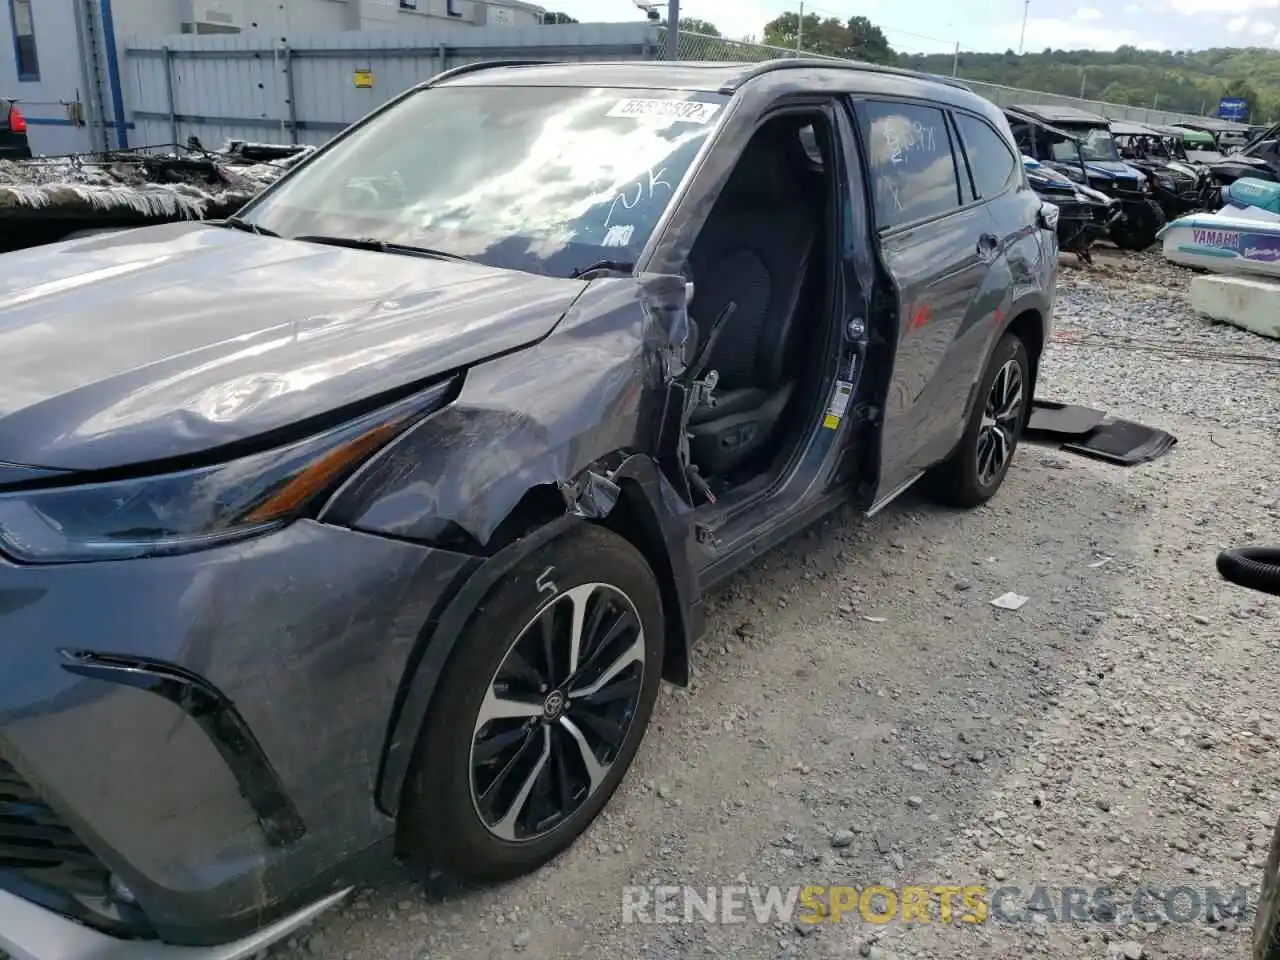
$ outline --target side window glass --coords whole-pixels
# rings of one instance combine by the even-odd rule
[[[944,214],[960,206],[957,171],[945,117],[941,110],[921,105],[868,100],[861,105],[868,150],[873,197],[878,223],[883,229]]]
[[[971,171],[962,160],[962,152],[958,146],[961,141],[958,135],[954,115],[949,128],[953,143],[958,144],[953,150],[955,156],[962,204],[970,204],[979,198],[976,192],[976,182]]]
[[[1003,137],[984,121],[970,115],[957,112],[953,114],[959,130],[975,185],[981,198],[989,198],[1002,192],[1008,185],[1014,174],[1018,161]]]

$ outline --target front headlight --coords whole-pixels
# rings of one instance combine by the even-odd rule
[[[165,474],[86,484],[39,487],[0,493],[0,552],[22,563],[45,564],[128,559],[190,552],[276,530],[305,514],[330,494],[376,451],[444,404],[457,384],[448,381],[304,440],[216,465]]]

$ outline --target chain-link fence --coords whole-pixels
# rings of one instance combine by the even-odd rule
[[[801,56],[835,60],[842,59],[799,50],[694,33],[679,31],[677,36],[678,60],[708,62],[761,62],[773,59]],[[665,56],[667,29],[661,26],[658,31],[658,57]]]
[[[1195,119],[1192,115],[1053,94],[966,79],[961,76],[957,78],[977,94],[1001,106],[1017,104],[1071,106],[1115,120],[1128,120],[1141,123],[1166,124]],[[793,49],[680,31],[677,38],[677,59],[683,61],[738,62],[760,62],[772,59],[800,56],[832,60],[844,59]],[[656,57],[665,57],[667,28],[659,27]]]

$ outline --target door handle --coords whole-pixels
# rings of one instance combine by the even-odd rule
[[[995,258],[999,248],[999,242],[998,238],[991,234],[981,234],[978,240],[977,249],[978,255],[984,260],[990,260]]]

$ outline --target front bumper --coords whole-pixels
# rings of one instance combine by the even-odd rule
[[[250,957],[288,936],[343,899],[350,890],[341,890],[235,942],[217,947],[187,947],[170,945],[154,941],[124,941],[98,932],[68,920],[14,895],[0,891],[0,947],[15,960],[239,960]]]
[[[269,536],[185,556],[57,566],[22,566],[0,558],[0,887],[0,947],[39,960],[148,956],[163,943],[195,947],[233,945],[353,884],[366,859],[384,864],[395,824],[374,802],[390,721],[421,633],[476,561],[470,557],[303,520]],[[33,953],[13,898],[43,907],[35,916],[74,918],[121,952]],[[135,906],[111,898],[121,885],[131,891]]]

